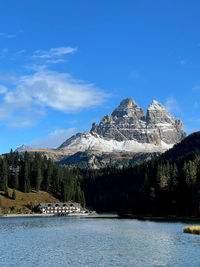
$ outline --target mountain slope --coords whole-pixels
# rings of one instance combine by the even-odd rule
[[[40,203],[49,202],[60,202],[60,201],[49,193],[44,191],[26,193],[16,190],[15,189],[16,195],[16,199],[14,200],[11,198],[13,190],[9,188],[8,189],[8,193],[9,197],[4,196],[3,192],[0,192],[1,194],[0,199],[1,197],[1,204],[0,211],[4,213],[7,213],[11,211],[15,213],[20,212],[24,213],[26,212],[30,212],[31,210],[31,206],[35,207],[36,206]]]
[[[165,152],[162,156],[166,159],[175,159],[181,157],[185,157],[189,154],[194,153],[192,152],[199,151],[200,153],[200,131],[191,134],[185,138],[179,143],[175,144],[173,148]]]

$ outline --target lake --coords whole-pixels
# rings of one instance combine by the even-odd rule
[[[10,218],[0,219],[0,266],[6,267],[7,266],[43,266],[87,266],[91,267],[100,266],[104,266],[108,267],[113,266],[173,266],[196,266],[200,266],[200,236],[183,234],[182,229],[187,224],[185,223],[143,221],[128,219],[95,219],[79,217],[57,217],[39,218]]]

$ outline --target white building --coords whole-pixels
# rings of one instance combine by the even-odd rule
[[[80,212],[81,206],[79,203],[71,202],[73,203],[40,203],[38,207],[38,209],[41,213],[48,214],[57,214],[57,215],[61,214],[65,214],[76,213]]]

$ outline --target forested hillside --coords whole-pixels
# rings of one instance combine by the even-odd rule
[[[82,187],[86,197],[86,201],[88,205],[92,205],[98,210],[110,211],[118,210],[119,213],[125,213],[159,215],[199,215],[200,193],[200,132],[191,135],[186,138],[179,144],[161,156],[149,162],[120,170],[115,168],[98,170],[85,170],[83,173]]]
[[[75,169],[71,169],[63,168],[58,165],[53,163],[51,159],[47,159],[46,157],[41,157],[41,155],[37,153],[33,154],[26,152],[23,156],[18,154],[18,152],[11,152],[5,155],[0,158],[0,191],[4,192],[5,197],[8,193],[8,187],[13,189],[13,197],[16,189],[17,189],[23,192],[28,193],[34,190],[38,191],[41,190],[46,191],[58,198],[62,201],[68,201],[70,200],[79,202],[84,208],[85,204],[85,199],[84,194],[80,187],[81,177],[79,171]]]

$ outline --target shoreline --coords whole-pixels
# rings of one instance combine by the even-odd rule
[[[61,215],[53,214],[35,213],[31,213],[25,214],[26,213],[16,214],[13,213],[9,214],[4,214],[0,215],[0,219],[3,218],[14,218],[33,217],[68,217],[77,216],[86,217],[90,219],[118,219],[120,220],[125,219],[129,219],[145,221],[149,221],[166,222],[188,222],[186,221],[200,222],[200,217],[196,217],[178,216],[154,216],[143,216],[139,215],[125,214],[121,216],[117,215],[118,214],[114,215],[108,214],[110,215],[100,214],[89,214],[81,213],[65,214]]]
[[[185,221],[195,221],[200,222],[200,217],[186,216],[151,216],[139,215],[125,214],[118,217],[121,219],[135,219],[145,221],[145,220],[152,221],[168,221],[172,222]]]
[[[130,219],[144,221],[150,221],[167,222],[189,222],[187,221],[194,222],[200,222],[200,217],[179,216],[145,216],[139,215],[125,214],[121,216],[116,214],[116,216],[109,215],[107,216],[99,214],[100,215],[88,217],[90,218],[97,219],[120,219],[118,220],[126,219]]]
[[[0,215],[0,218],[10,218],[25,217],[52,217],[55,215],[53,214],[47,214],[49,215],[45,214],[38,214],[40,213],[36,214],[37,213],[30,214],[32,213],[24,214],[26,213],[22,214],[24,213],[20,214],[16,214],[12,213],[14,214],[6,214]]]
[[[12,213],[14,214],[6,214],[0,215],[0,218],[13,218],[28,217],[61,217],[76,216],[88,216],[89,214],[88,215],[83,213],[77,213],[71,214],[65,215],[67,214],[62,215],[52,214],[36,213],[31,213],[25,214],[25,213],[20,214],[16,214]]]

